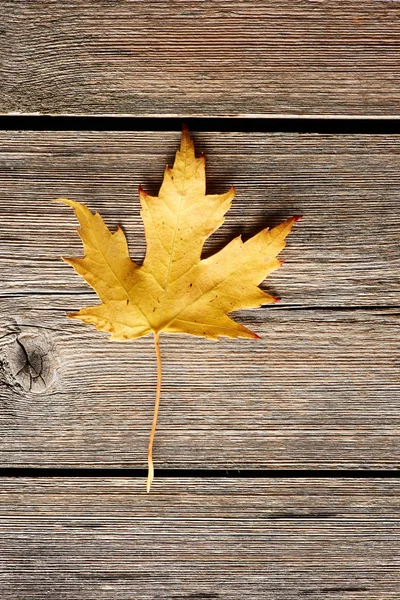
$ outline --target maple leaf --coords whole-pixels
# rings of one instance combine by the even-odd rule
[[[251,338],[260,338],[257,334],[229,317],[229,312],[275,302],[276,298],[258,288],[268,274],[280,267],[282,263],[275,257],[285,246],[285,239],[298,217],[292,217],[271,230],[265,229],[245,242],[238,236],[217,253],[205,259],[200,259],[204,242],[222,223],[235,195],[234,187],[222,194],[206,194],[205,157],[196,158],[193,141],[184,126],[180,148],[177,152],[173,168],[166,167],[158,197],[150,196],[139,186],[139,192],[147,246],[145,258],[141,267],[130,259],[126,238],[121,228],[111,233],[98,213],[93,214],[84,204],[61,198],[56,200],[72,207],[80,224],[78,231],[84,246],[84,258],[63,258],[94,288],[103,304],[85,308],[68,315],[110,333],[113,340],[127,340],[141,337],[153,332],[157,356],[158,372],[156,400],[148,454],[149,473],[147,484],[148,492],[154,476],[152,451],[161,391],[161,359],[159,339],[160,332],[183,333],[215,339],[221,336]]]

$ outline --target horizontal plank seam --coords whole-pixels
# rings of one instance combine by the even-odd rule
[[[259,308],[271,311],[284,311],[288,310],[293,311],[319,311],[342,312],[363,311],[370,310],[374,311],[385,310],[400,310],[400,305],[396,304],[382,304],[378,305],[374,304],[368,305],[350,305],[346,306],[340,305],[313,305],[287,304],[281,303],[277,306],[273,305],[264,305]],[[21,297],[40,296],[72,297],[81,296],[95,297],[94,292],[72,292],[32,291],[20,292],[0,295],[0,299],[9,299]],[[47,310],[59,310],[63,311],[65,309],[52,307]]]
[[[273,469],[183,469],[155,469],[155,475],[159,478],[237,478],[246,479],[250,478],[283,479],[314,478],[319,479],[328,478],[332,479],[349,478],[400,478],[400,470],[381,470],[331,469],[327,470]],[[48,478],[57,477],[90,477],[129,478],[147,478],[147,469],[106,468],[24,468],[2,467],[0,471],[0,477],[14,477],[18,478],[37,477],[44,477]]]
[[[273,117],[197,117],[193,118],[177,117],[139,117],[78,115],[80,116],[18,115],[0,115],[0,130],[65,131],[179,131],[184,123],[193,131],[254,132],[330,133],[337,134],[383,134],[387,135],[400,133],[400,116],[361,117],[350,115],[346,117],[331,117],[323,115],[316,117],[286,116],[277,118]]]

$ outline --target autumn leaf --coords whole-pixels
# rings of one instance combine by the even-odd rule
[[[154,477],[152,451],[161,391],[161,358],[159,340],[160,332],[183,333],[215,339],[225,336],[229,337],[258,338],[257,334],[229,317],[227,313],[246,308],[253,308],[277,301],[274,297],[261,290],[259,285],[267,275],[282,265],[276,257],[285,246],[285,239],[298,217],[292,217],[271,230],[265,229],[245,242],[238,236],[217,253],[205,259],[200,259],[205,240],[220,227],[235,195],[233,187],[225,193],[206,195],[205,156],[197,157],[188,131],[184,126],[180,146],[172,169],[167,166],[158,197],[150,196],[139,186],[139,193],[147,245],[145,258],[141,267],[131,260],[125,235],[120,227],[112,234],[98,213],[93,214],[85,205],[66,199],[57,199],[73,208],[80,225],[78,231],[84,246],[84,258],[64,258],[95,290],[102,303],[97,306],[84,308],[67,316],[83,321],[111,334],[111,340],[130,340],[154,333],[158,370],[156,402],[148,452],[149,474],[147,484],[148,492]]]

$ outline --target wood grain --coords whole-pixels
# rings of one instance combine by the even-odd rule
[[[142,481],[126,479],[20,479],[4,478],[0,493],[0,587],[4,600],[44,599],[123,600],[172,599],[287,600],[336,598],[346,600],[397,600],[399,585],[399,482],[392,480],[261,479],[235,480],[195,479],[157,480],[151,495],[146,495]]]
[[[285,266],[266,281],[264,288],[282,297],[281,305],[238,313],[237,318],[263,336],[261,342],[227,340],[216,343],[190,337],[166,336],[161,340],[165,371],[160,418],[155,447],[155,468],[397,468],[399,445],[398,410],[399,386],[399,269],[400,149],[398,136],[329,136],[282,134],[202,134],[195,134],[198,149],[207,151],[210,192],[221,192],[234,182],[238,193],[224,227],[207,243],[207,253],[218,249],[241,230],[247,236],[260,227],[301,212],[304,216],[284,251]],[[151,337],[126,344],[111,343],[105,334],[66,318],[65,313],[97,302],[95,294],[59,257],[82,255],[72,212],[49,201],[61,195],[82,201],[103,214],[110,228],[120,223],[128,234],[132,256],[140,260],[145,246],[136,190],[141,182],[150,193],[157,192],[165,162],[171,162],[179,137],[179,133],[146,133],[2,132],[0,161],[1,205],[0,236],[1,320],[0,359],[1,466],[89,466],[145,467],[147,442],[153,409],[156,377],[154,349]]]
[[[1,36],[0,40],[2,91],[0,109],[3,113],[152,115],[189,116],[281,116],[294,115],[397,116],[400,99],[399,44],[400,2],[388,0],[331,0],[327,2],[303,0],[230,0],[187,3],[180,0],[133,2],[129,0],[66,1],[38,0],[31,2],[5,0],[0,5]]]
[[[233,133],[194,133],[197,150],[206,152],[208,193],[221,193],[234,183],[237,195],[224,225],[206,243],[205,254],[215,252],[239,232],[248,237],[266,225],[271,226],[294,214],[302,214],[304,218],[290,237],[284,254],[285,266],[270,277],[264,288],[281,297],[284,305],[317,306],[378,306],[399,305],[400,275],[399,268],[400,136]],[[140,183],[150,193],[156,194],[161,183],[165,164],[172,164],[174,153],[179,144],[180,132],[26,132],[0,132],[0,190],[1,198],[0,247],[2,296],[28,293],[87,294],[90,288],[59,257],[81,254],[81,242],[75,232],[76,222],[72,212],[67,207],[51,204],[51,200],[60,196],[84,202],[102,214],[110,228],[121,225],[127,233],[132,256],[139,261],[144,257],[145,243],[137,190]]]
[[[177,336],[163,336],[161,341],[164,364],[162,403],[155,445],[155,468],[397,468],[399,444],[398,411],[399,384],[398,365],[398,311],[333,313],[289,311],[263,311],[255,320],[249,316],[242,321],[255,328],[263,338],[259,343],[227,341],[216,343]],[[46,308],[43,302],[40,310],[27,309],[25,315],[20,303],[20,321],[31,322],[30,327],[21,326],[20,342],[26,347],[25,336],[33,336],[39,349],[51,341],[52,380],[47,390],[31,389],[16,377],[13,359],[18,349],[15,342],[2,346],[1,437],[0,459],[2,466],[93,466],[146,467],[147,445],[154,402],[156,375],[154,350],[151,338],[144,338],[132,344],[111,343],[101,334],[66,320],[62,307],[65,302],[53,298]]]

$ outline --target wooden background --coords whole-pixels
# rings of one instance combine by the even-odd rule
[[[213,116],[230,117],[254,115],[377,116],[397,116],[400,97],[399,65],[400,9],[398,0],[210,0],[147,0],[143,1],[131,0],[37,0],[30,2],[3,0],[0,9],[2,28],[2,59],[4,79],[1,107],[4,112],[66,114]]]
[[[224,599],[397,599],[399,595],[399,509],[397,472],[399,451],[400,134],[370,134],[366,119],[358,133],[322,133],[297,133],[294,119],[291,132],[270,132],[253,117],[327,117],[397,119],[400,96],[399,74],[400,1],[330,1],[112,2],[6,1],[0,5],[0,113],[8,118],[0,134],[0,455],[0,596],[6,600],[46,599]],[[72,211],[50,201],[58,195],[80,201],[101,212],[111,229],[121,224],[128,237],[131,255],[140,262],[145,246],[137,193],[138,184],[156,194],[165,165],[172,162],[181,132],[163,130],[163,116],[222,118],[221,130],[199,120],[192,130],[197,150],[207,154],[208,192],[220,193],[234,183],[237,194],[224,226],[208,241],[204,253],[212,253],[241,231],[245,237],[294,214],[303,214],[284,250],[285,265],[261,286],[282,298],[280,304],[235,315],[262,336],[262,341],[226,340],[217,343],[189,336],[161,336],[165,372],[160,416],[154,451],[156,478],[152,493],[146,496],[143,477],[122,478],[119,469],[144,469],[155,394],[156,366],[151,338],[124,344],[111,343],[106,335],[66,318],[66,312],[97,302],[95,294],[59,257],[82,254]],[[110,131],[73,130],[40,130],[17,130],[20,115],[112,115]],[[120,131],[119,116],[155,117],[148,131]],[[235,130],[235,117],[253,118],[254,130],[248,133]],[[68,476],[67,468],[89,468],[85,478]],[[236,478],[217,477],[217,470],[238,470]],[[193,469],[209,470],[208,477],[196,478]],[[108,467],[109,477],[99,477],[94,469]],[[175,477],[167,478],[164,469],[179,469]],[[353,478],[343,477],[343,469],[354,469]],[[324,469],[336,470],[337,476],[326,478]]]

